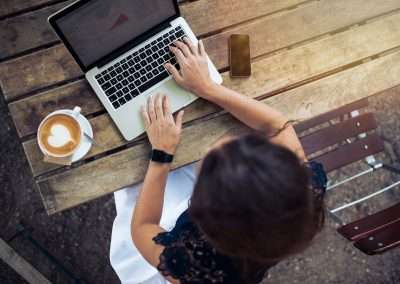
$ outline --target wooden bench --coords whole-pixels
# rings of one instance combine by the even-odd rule
[[[299,134],[310,129],[317,129],[301,137],[301,141],[308,157],[323,164],[327,173],[363,159],[370,168],[327,187],[328,192],[351,181],[381,169],[385,169],[395,173],[400,177],[400,170],[391,165],[387,165],[375,159],[374,155],[384,150],[383,142],[376,132],[377,124],[373,114],[364,110],[368,105],[368,100],[361,100],[311,119],[296,126],[296,130]],[[333,209],[328,209],[328,213],[340,224],[338,231],[341,235],[353,242],[355,247],[367,254],[382,253],[400,244],[400,199],[398,204],[379,212],[345,225],[342,220],[336,213],[379,195],[400,185],[400,180],[373,193]]]

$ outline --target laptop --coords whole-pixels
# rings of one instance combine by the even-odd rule
[[[172,111],[174,112],[186,106],[198,98],[195,95],[179,87],[164,67],[165,63],[169,62],[179,69],[176,58],[169,50],[169,46],[175,41],[187,36],[195,45],[199,42],[185,20],[180,15],[177,0],[81,0],[73,3],[49,17],[50,24],[83,71],[88,82],[126,140],[131,140],[145,132],[143,121],[140,114],[140,107],[145,104],[149,96],[158,93],[166,94],[169,98]],[[222,83],[222,78],[209,58],[210,77],[218,84]]]

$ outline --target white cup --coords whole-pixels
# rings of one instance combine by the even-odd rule
[[[51,113],[44,118],[40,124],[38,128],[37,135],[37,140],[39,147],[43,154],[52,157],[59,158],[63,158],[71,156],[79,149],[82,143],[82,141],[84,137],[84,132],[82,127],[78,119],[81,113],[81,108],[77,106],[72,110],[58,110]],[[57,155],[48,151],[47,150],[42,143],[40,139],[40,132],[43,125],[48,119],[56,115],[60,115],[60,114],[69,116],[75,120],[79,126],[80,132],[80,138],[79,143],[72,152],[67,153],[63,155]]]

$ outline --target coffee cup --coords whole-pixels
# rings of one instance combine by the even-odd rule
[[[37,133],[37,139],[39,147],[43,154],[46,156],[54,158],[63,158],[70,157],[80,148],[84,135],[83,130],[78,120],[81,112],[81,107],[76,107],[72,110],[58,110],[46,116],[40,124]]]

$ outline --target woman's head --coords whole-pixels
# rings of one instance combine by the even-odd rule
[[[293,152],[283,147],[270,143],[265,135],[251,134],[227,141],[210,151],[203,160],[189,209],[194,222],[199,226],[211,243],[224,253],[234,256],[266,262],[277,261],[289,255],[300,251],[306,247],[323,224],[323,210],[318,210],[317,206],[314,201],[313,191],[309,188],[309,174],[306,168]]]

